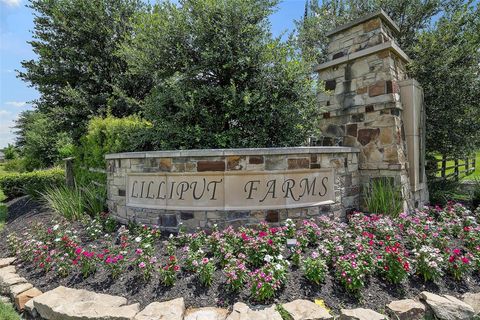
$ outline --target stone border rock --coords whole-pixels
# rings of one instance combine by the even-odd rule
[[[289,319],[298,320],[378,320],[389,319],[408,320],[421,320],[428,316],[433,316],[437,319],[444,320],[462,320],[473,319],[480,315],[480,293],[467,293],[463,295],[461,300],[448,295],[438,295],[424,291],[420,295],[418,300],[406,299],[393,301],[386,305],[385,309],[388,315],[381,314],[373,310],[361,308],[351,309],[341,309],[339,316],[332,315],[330,311],[322,305],[306,300],[295,300],[285,304],[253,309],[241,302],[234,303],[232,312],[226,309],[211,307],[186,309],[183,298],[162,302],[153,302],[141,310],[139,304],[127,304],[127,298],[97,293],[85,290],[68,288],[61,286],[47,292],[43,293],[17,274],[14,264],[15,258],[0,258],[0,301],[13,306],[22,314],[25,319],[46,320],[86,320],[204,320],[282,320],[285,314],[289,314]]]

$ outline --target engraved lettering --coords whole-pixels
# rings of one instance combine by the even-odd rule
[[[154,199],[154,195],[150,196],[152,197],[149,196],[150,192],[151,185],[154,184],[154,181],[150,181],[148,184],[147,189],[147,194],[146,198],[150,199]]]
[[[145,182],[146,181],[142,181],[141,191],[140,194],[140,198],[143,198],[143,193]]]
[[[204,178],[202,179],[203,183],[203,186],[202,191],[200,195],[201,196],[197,196],[197,186],[198,182],[196,181],[195,181],[190,184],[190,188],[194,189],[193,190],[193,198],[196,200],[200,200],[203,196],[205,192],[206,184],[206,179]]]
[[[175,181],[172,181],[171,184],[170,190],[170,194],[169,199],[172,199],[173,195],[174,185],[175,185]]]
[[[328,182],[328,177],[324,177],[323,179],[322,177],[322,186],[324,190],[324,192],[320,191],[319,194],[321,196],[325,196],[327,192],[327,187],[326,183]]]
[[[282,185],[282,191],[285,193],[284,198],[288,198],[291,197],[294,201],[298,201],[300,199],[298,198],[296,199],[293,193],[292,189],[294,188],[295,184],[295,180],[291,179],[286,179]],[[289,195],[290,193],[290,197]]]
[[[211,196],[210,200],[216,200],[215,195],[216,197],[216,188],[217,184],[222,182],[224,180],[222,179],[218,180],[220,181],[215,181],[215,180],[208,183],[207,185],[207,189],[208,193],[210,190],[209,186],[213,183],[213,187],[212,198]]]
[[[182,181],[177,185],[176,192],[177,196],[179,196],[179,200],[184,200],[183,195],[184,197],[184,193],[189,189],[189,183],[184,181]]]
[[[268,189],[264,197],[258,202],[264,202],[268,195],[270,194],[272,195],[272,199],[277,198],[275,194],[276,180],[274,179],[270,180],[269,180],[266,185],[267,185]]]
[[[166,191],[165,189],[165,194],[162,196],[160,196],[162,187],[163,186],[167,185],[165,181],[161,181],[159,185],[156,199],[160,199],[162,200],[166,199]]]
[[[300,196],[300,198],[304,196],[306,192],[307,195],[314,195],[315,191],[316,179],[315,177],[310,185],[309,182],[308,184],[309,180],[308,178],[303,178],[299,183],[300,188],[303,188],[303,192]],[[302,185],[303,183],[303,187]]]
[[[253,191],[257,191],[257,187],[254,186],[254,183],[260,184],[260,180],[252,180],[247,182],[244,187],[244,191],[247,193],[248,192],[248,196],[247,199],[253,199],[252,197],[252,193]],[[247,192],[247,186],[250,185],[248,191]]]
[[[135,180],[132,185],[132,190],[131,197],[134,198],[138,198],[138,192],[135,196],[134,194],[135,186],[138,182],[139,181]]]

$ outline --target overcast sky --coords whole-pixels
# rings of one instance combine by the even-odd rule
[[[21,68],[20,61],[35,58],[35,56],[27,42],[31,39],[31,30],[33,30],[33,15],[31,10],[25,6],[29,0],[0,0],[0,148],[6,147],[8,143],[14,143],[14,135],[11,127],[21,111],[31,109],[30,101],[38,97],[38,92],[16,77],[15,70]],[[285,31],[291,31],[294,27],[294,20],[300,19],[303,14],[305,2],[304,0],[285,0],[280,4],[278,12],[271,16],[272,30],[274,35],[278,35]]]

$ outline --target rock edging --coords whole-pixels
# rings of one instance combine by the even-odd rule
[[[292,320],[329,320],[333,319],[350,320],[377,320],[389,319],[387,315],[381,314],[373,310],[361,308],[341,310],[339,317],[335,317],[323,306],[307,300],[297,300],[283,304],[280,309],[275,305],[265,308],[253,309],[241,302],[234,303],[232,312],[226,309],[211,307],[186,309],[183,298],[162,302],[153,302],[141,311],[138,303],[129,305],[126,298],[97,293],[81,289],[74,289],[61,286],[47,292],[43,293],[17,274],[14,264],[16,258],[2,258],[0,262],[0,301],[12,305],[28,319],[36,319],[53,320],[57,319],[72,320],[82,319],[97,320],[214,320],[282,320],[282,313],[286,311]],[[407,299],[393,301],[386,305],[386,310],[391,319],[408,320],[422,320],[428,315],[432,315],[441,320],[463,320],[472,319],[480,314],[480,293],[467,293],[463,295],[461,300],[449,295],[438,295],[424,291],[419,295],[419,300]]]

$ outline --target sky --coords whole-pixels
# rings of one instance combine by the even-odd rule
[[[32,109],[31,101],[38,98],[39,94],[35,89],[28,86],[28,84],[17,78],[15,70],[21,69],[21,60],[35,59],[35,55],[27,41],[32,40],[33,20],[33,13],[31,9],[26,7],[28,0],[0,0],[0,149],[6,147],[9,143],[13,143],[15,138],[12,127],[20,112],[25,110]],[[278,11],[271,16],[272,31],[274,35],[280,35],[284,32],[294,30],[294,20],[299,20],[302,16],[304,12],[305,0],[284,0],[279,6]]]

